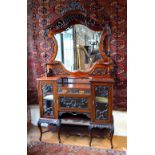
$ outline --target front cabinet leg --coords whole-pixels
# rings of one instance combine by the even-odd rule
[[[61,141],[60,134],[61,129],[60,125],[59,127],[58,125],[58,140],[60,145]]]
[[[89,145],[91,148],[92,138],[92,128],[89,128],[89,136],[90,138]]]
[[[40,133],[40,137],[39,139],[41,142],[42,138],[42,129],[40,119],[38,122],[38,126]]]
[[[110,129],[110,137],[111,149],[113,149],[113,139],[114,129]]]

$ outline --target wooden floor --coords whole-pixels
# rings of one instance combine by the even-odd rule
[[[72,145],[83,146],[89,146],[89,137],[71,136],[67,136],[62,134],[61,137],[61,143],[64,144]],[[115,136],[113,137],[113,141],[114,149],[117,150],[127,150],[127,137],[119,136]],[[93,138],[92,145],[92,147],[99,148],[101,148],[110,149],[111,145],[110,146],[110,141],[108,139],[98,138]],[[38,128],[34,126],[31,126],[28,130],[27,141],[28,143],[32,141],[39,141],[39,139],[40,133]],[[58,143],[57,133],[48,132],[43,134],[42,139],[43,142],[54,143]],[[44,130],[46,130],[45,128]]]

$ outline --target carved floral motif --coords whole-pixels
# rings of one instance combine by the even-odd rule
[[[64,29],[70,26],[73,22],[80,23],[89,27],[93,29],[94,28],[95,30],[95,28],[99,30],[103,30],[104,28],[104,23],[101,23],[96,20],[92,19],[94,18],[89,18],[91,17],[78,13],[80,14],[76,13],[74,14],[72,14],[68,16],[63,16],[65,17],[61,19],[56,22],[55,23],[48,26],[47,25],[47,29],[49,29],[51,31],[61,31],[59,30]]]
[[[84,109],[88,109],[88,98],[83,98],[69,97],[59,97],[59,101],[60,107],[65,108],[77,108]]]
[[[107,68],[96,68],[92,71],[94,72],[89,73],[89,75],[94,76],[102,76],[106,75],[107,70],[105,69]]]

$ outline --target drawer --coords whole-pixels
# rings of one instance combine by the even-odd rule
[[[62,108],[66,108],[68,109],[72,108],[77,109],[88,109],[89,101],[88,97],[71,97],[59,96],[58,101],[60,109]]]

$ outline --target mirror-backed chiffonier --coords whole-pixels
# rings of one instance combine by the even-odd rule
[[[73,12],[73,14],[67,15],[62,18],[57,20],[52,24],[48,26],[45,30],[51,40],[53,48],[50,61],[46,65],[46,76],[38,78],[38,94],[40,109],[40,117],[38,124],[41,134],[40,141],[44,132],[42,130],[42,123],[46,123],[49,125],[54,126],[57,130],[59,143],[61,143],[61,133],[66,130],[66,133],[80,133],[82,130],[81,134],[87,133],[89,135],[90,139],[89,145],[91,146],[92,139],[96,133],[107,133],[111,143],[111,147],[113,147],[112,140],[114,131],[112,111],[113,95],[113,86],[114,80],[112,76],[113,65],[110,58],[109,45],[110,29],[109,25],[93,19],[89,18],[86,15]]]

